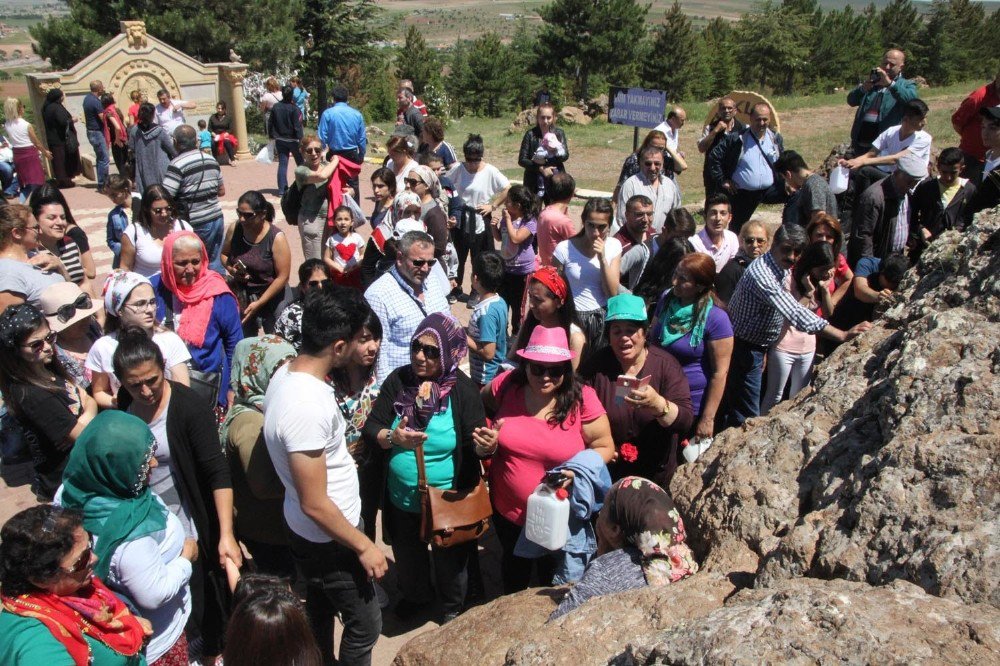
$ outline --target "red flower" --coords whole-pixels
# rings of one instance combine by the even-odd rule
[[[632,443],[626,442],[621,445],[619,452],[621,458],[626,462],[633,463],[638,459],[638,449]]]

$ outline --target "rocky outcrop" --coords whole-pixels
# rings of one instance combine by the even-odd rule
[[[592,119],[584,110],[578,107],[570,106],[566,106],[558,111],[558,119],[565,124],[573,124],[586,125],[591,123]]]
[[[543,624],[555,602],[539,603],[537,591],[498,600],[412,642],[401,651],[397,664],[465,662],[474,655],[462,643],[478,635],[477,649],[491,651],[477,663],[539,664],[670,663],[1000,663],[1000,331],[1000,210],[979,216],[970,230],[945,233],[923,253],[920,265],[908,274],[894,302],[869,332],[842,346],[822,364],[812,388],[738,430],[725,431],[695,464],[681,467],[670,488],[687,525],[689,541],[702,565],[700,573],[675,585],[595,599],[555,622]],[[413,661],[416,643],[438,646],[430,661]]]
[[[1000,611],[988,606],[962,604],[928,595],[914,585],[900,581],[879,589],[856,583],[802,579],[786,582],[774,589],[744,591],[733,598],[727,606],[691,621],[683,621],[654,637],[639,639],[609,662],[618,666],[657,664],[689,665],[786,663],[793,664],[880,664],[935,663],[962,664],[995,663],[1000,652]]]

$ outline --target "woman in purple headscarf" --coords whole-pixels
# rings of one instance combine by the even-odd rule
[[[391,537],[401,596],[394,612],[404,621],[423,610],[433,598],[435,588],[442,607],[442,622],[448,622],[462,612],[467,583],[466,569],[473,542],[445,548],[432,547],[430,556],[434,561],[434,583],[432,587],[430,562],[425,544],[420,539],[421,506],[417,488],[416,447],[423,446],[427,482],[429,486],[446,489],[470,489],[478,484],[482,472],[473,441],[474,430],[485,425],[485,415],[477,386],[457,367],[467,352],[466,334],[457,320],[449,314],[432,313],[417,328],[411,339],[411,363],[392,372],[386,379],[364,428],[365,438],[390,452],[383,515],[384,529]]]

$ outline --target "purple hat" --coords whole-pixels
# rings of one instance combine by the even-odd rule
[[[561,327],[545,327],[540,325],[535,327],[525,348],[517,351],[517,355],[529,361],[554,364],[570,361],[577,355],[570,350],[566,331]]]

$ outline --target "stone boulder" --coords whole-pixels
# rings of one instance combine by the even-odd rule
[[[723,608],[691,620],[679,621],[669,630],[630,645],[626,651],[608,662],[595,658],[580,663],[609,663],[619,666],[654,664],[698,665],[703,664],[831,664],[928,663],[973,664],[997,663],[1000,658],[1000,610],[985,605],[967,605],[925,594],[919,587],[900,581],[879,589],[858,583],[802,579],[785,582],[775,589],[742,591]]]
[[[821,365],[813,387],[773,410],[769,417],[749,420],[742,429],[726,431],[696,464],[681,467],[670,489],[687,524],[691,545],[704,562],[726,571],[735,544],[742,544],[760,560],[756,585],[764,588],[794,577],[839,578],[879,585],[903,578],[936,595],[1000,607],[1000,473],[996,461],[1000,452],[1000,345],[1000,214],[979,214],[974,225],[963,233],[949,231],[929,247],[917,269],[908,273],[894,304],[868,333],[841,347]]]
[[[582,108],[571,106],[565,106],[558,113],[558,117],[560,121],[566,124],[574,124],[585,125],[589,124],[592,120]]]
[[[534,107],[520,111],[508,129],[508,134],[523,132],[536,125],[535,112]]]
[[[609,100],[608,95],[602,94],[587,101],[585,105],[584,104],[586,114],[592,118],[596,118],[602,115],[606,116],[609,112]]]

